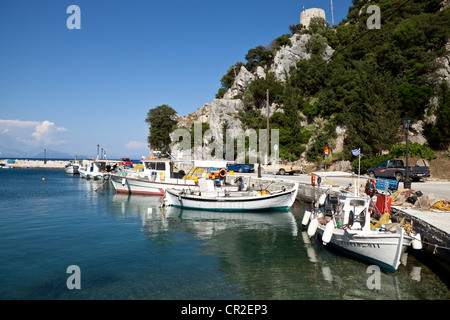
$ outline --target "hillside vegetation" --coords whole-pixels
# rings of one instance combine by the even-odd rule
[[[387,0],[369,1],[381,8],[381,29],[368,29],[366,22],[369,17],[365,9],[367,1],[354,1],[346,20],[332,28],[320,19],[316,19],[307,30],[300,25],[289,26],[291,34],[285,34],[274,40],[269,47],[260,46],[250,50],[245,57],[246,63],[238,62],[228,70],[222,79],[222,87],[216,97],[220,98],[233,83],[236,69],[243,65],[250,71],[255,71],[259,65],[268,71],[276,53],[281,46],[289,45],[291,35],[310,34],[309,49],[312,55],[311,59],[301,60],[292,68],[286,81],[281,83],[269,72],[265,78],[252,81],[240,98],[244,101],[245,109],[240,115],[241,120],[246,128],[265,128],[266,120],[259,107],[266,101],[266,89],[270,90],[270,101],[279,104],[280,111],[270,117],[271,128],[278,128],[280,132],[281,157],[296,161],[304,151],[311,162],[320,159],[324,146],[333,144],[336,138],[336,126],[343,126],[346,131],[342,158],[351,159],[351,149],[361,148],[364,155],[368,157],[379,155],[404,139],[404,133],[400,130],[402,117],[407,113],[413,120],[413,124],[422,120],[424,124],[422,132],[431,148],[438,150],[447,149],[450,141],[450,93],[448,83],[440,80],[436,72],[441,66],[438,61],[438,57],[449,56],[446,47],[450,33],[450,8],[443,10],[440,0]],[[325,61],[322,54],[327,44],[336,50],[329,61]]]
[[[266,129],[266,116],[260,111],[265,106],[267,89],[270,93],[269,100],[277,106],[270,119],[270,129],[279,129],[280,148],[279,156],[286,160],[295,161],[301,158],[317,163],[323,160],[323,150],[326,144],[330,147],[333,160],[355,160],[350,150],[360,148],[363,158],[371,159],[391,151],[398,153],[398,145],[404,143],[405,133],[401,126],[401,118],[407,114],[412,118],[411,136],[421,136],[421,149],[428,154],[447,151],[450,143],[450,78],[448,65],[450,44],[450,9],[446,0],[354,0],[346,19],[332,28],[323,18],[313,18],[308,29],[300,25],[290,25],[287,33],[277,38],[267,46],[259,46],[248,51],[244,61],[237,62],[230,67],[221,79],[221,86],[215,98],[221,99],[231,89],[242,66],[255,76],[263,70],[264,76],[256,76],[233,98],[242,100],[243,108],[236,117],[244,129]],[[278,53],[292,45],[292,39],[302,39],[308,34],[305,47],[309,58],[300,59],[281,80],[274,72],[274,60]],[[381,10],[381,29],[369,29],[366,23],[370,16],[367,12],[367,5],[378,5]],[[176,126],[172,122],[167,129],[153,131],[170,133]],[[447,69],[442,67],[447,60]],[[213,129],[222,131],[222,126]]]

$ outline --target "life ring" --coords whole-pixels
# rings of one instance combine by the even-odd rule
[[[311,184],[314,188],[315,184],[315,177],[314,173],[311,177]]]
[[[376,184],[374,180],[367,180],[367,182],[365,188],[365,193],[371,197],[371,198],[375,195],[376,191]]]
[[[219,174],[221,178],[224,178],[227,174],[227,170],[223,168],[221,170],[220,168]]]

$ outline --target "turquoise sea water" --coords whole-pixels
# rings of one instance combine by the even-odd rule
[[[410,254],[395,274],[381,273],[379,289],[369,289],[367,284],[370,276],[369,264],[343,255],[324,246],[315,239],[308,239],[301,225],[305,204],[297,203],[289,212],[245,213],[228,213],[200,212],[170,208],[160,209],[160,197],[116,195],[111,187],[101,181],[88,181],[76,176],[67,175],[61,170],[4,169],[0,171],[0,299],[87,299],[220,300],[268,299],[272,300],[341,299],[450,299],[450,291],[446,284],[429,268]],[[81,289],[68,289],[66,282],[71,275],[66,269],[72,265],[79,266]]]

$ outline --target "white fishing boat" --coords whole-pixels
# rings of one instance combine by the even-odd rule
[[[218,181],[215,183],[228,190],[237,190],[239,186],[223,186],[223,180],[227,173],[225,168],[226,166],[226,161],[197,161],[193,162],[193,166],[190,171],[186,174],[182,171],[175,171],[173,160],[156,158],[156,159],[142,159],[143,170],[139,171],[131,169],[126,169],[111,175],[110,179],[117,193],[123,193],[147,195],[164,195],[165,190],[170,188],[180,190],[199,190],[198,179],[210,174],[211,170],[220,171]]]
[[[79,169],[81,165],[81,164],[75,161],[71,161],[70,163],[65,166],[65,170],[66,174],[79,174],[78,168]]]
[[[327,194],[322,194],[315,209],[305,211],[302,223],[306,228],[308,224],[307,233],[310,238],[317,233],[321,239],[324,245],[330,245],[344,252],[375,264],[390,272],[395,272],[400,264],[400,256],[409,248],[418,249],[422,248],[420,235],[408,224],[402,225],[389,223],[383,218],[387,213],[383,215],[377,224],[371,224],[370,196],[365,195],[361,196],[348,193],[340,193],[334,196]],[[380,223],[385,220],[385,224]]]
[[[298,189],[297,183],[290,189],[282,189],[269,192],[266,190],[262,192],[254,190],[238,191],[220,190],[202,187],[203,181],[199,180],[200,190],[196,191],[191,191],[171,189],[167,189],[165,193],[165,197],[164,201],[165,205],[190,209],[220,211],[251,211],[274,210],[289,210],[295,201]]]
[[[87,165],[77,168],[81,178],[90,179],[96,179],[94,180],[105,179],[103,180],[109,179],[112,172],[114,166],[119,164],[121,161],[109,160],[92,160],[92,159],[88,161]]]

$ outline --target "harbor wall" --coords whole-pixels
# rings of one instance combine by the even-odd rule
[[[71,162],[68,161],[52,160],[48,160],[44,162],[43,160],[14,160],[14,162],[6,160],[1,160],[0,163],[2,163],[8,166],[12,166],[13,168],[34,169],[64,169],[65,166]]]
[[[403,219],[411,224],[416,231],[420,233],[422,240],[422,253],[427,259],[431,261],[433,266],[440,271],[445,274],[447,278],[450,278],[450,234],[447,232],[423,220],[405,212],[395,207],[391,207],[391,216],[393,221],[399,222]]]

